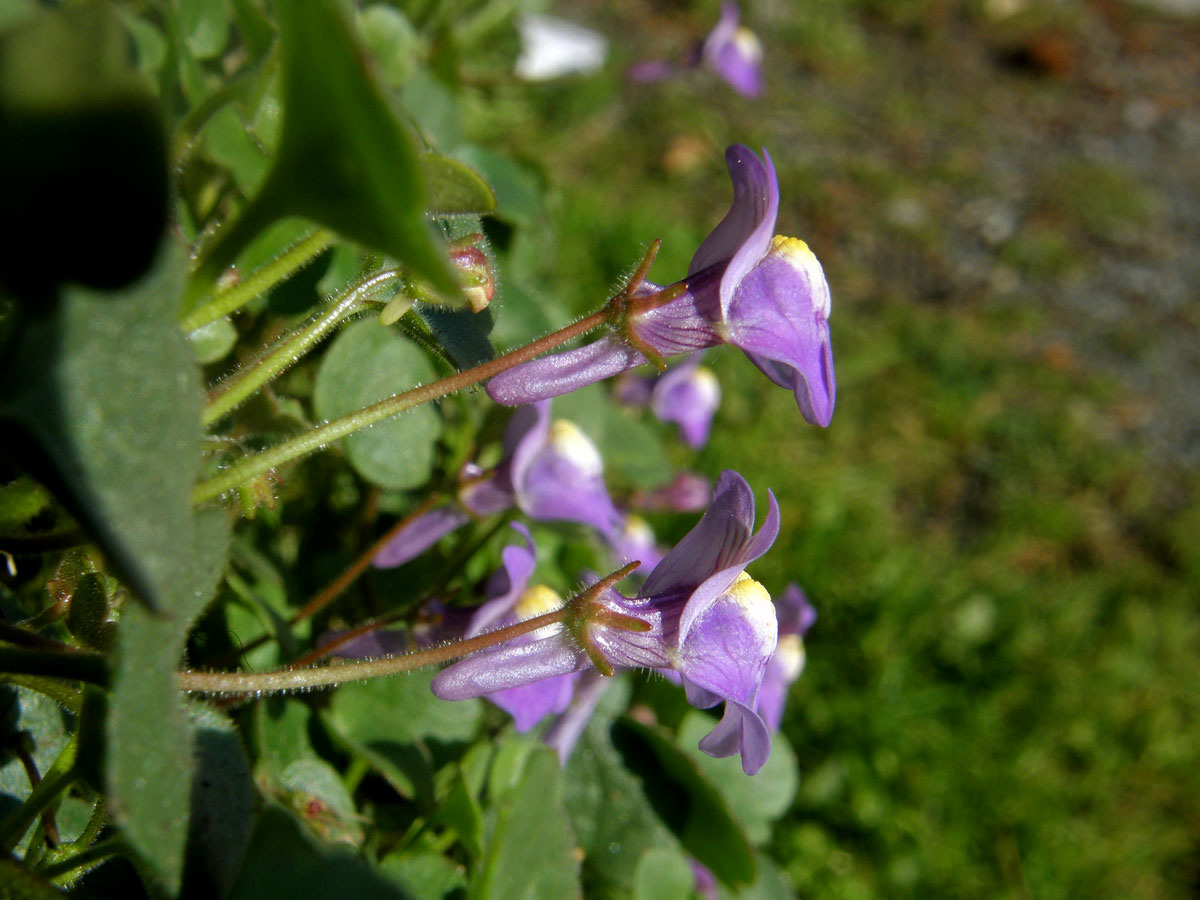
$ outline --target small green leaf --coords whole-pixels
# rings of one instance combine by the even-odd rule
[[[756,876],[755,860],[751,847],[717,791],[700,773],[694,764],[659,731],[626,717],[613,726],[613,740],[627,767],[640,779],[642,790],[666,826],[677,836],[683,847],[725,884],[733,888],[753,883]]]
[[[190,332],[187,336],[198,364],[205,365],[221,360],[231,351],[238,338],[237,330],[227,316],[214,320]]]
[[[370,898],[374,900],[407,900],[408,894],[371,869],[347,849],[322,845],[307,835],[296,818],[277,805],[268,804],[259,815],[240,875],[227,900],[344,900],[348,898]]]
[[[15,751],[15,742],[22,742],[37,767],[39,775],[45,775],[67,743],[75,720],[53,699],[26,687],[5,684],[0,686],[0,733],[6,740],[0,748],[0,822],[16,810],[32,791],[29,775]]]
[[[440,745],[464,742],[473,736],[481,710],[481,701],[446,702],[435,697],[430,690],[433,672],[415,672],[340,687],[333,696],[327,718],[331,730],[351,749],[363,757],[399,791],[428,803],[433,799],[433,754]]]
[[[686,857],[679,850],[663,847],[647,849],[639,858],[633,881],[633,900],[687,900],[691,898],[695,877]]]
[[[53,314],[31,321],[0,365],[0,420],[7,419],[38,446],[34,449],[9,437],[8,450],[20,453],[31,471],[52,488],[101,545],[124,580],[141,599],[161,608],[175,592],[179,562],[187,557],[192,531],[190,495],[199,459],[201,395],[199,375],[175,317],[183,268],[182,253],[169,244],[148,276],[127,290],[109,294],[77,289],[65,292]]]
[[[195,732],[196,765],[191,788],[191,812],[185,862],[184,881],[191,896],[223,896],[235,879],[250,837],[256,793],[247,760],[237,731],[230,721],[207,706],[193,704],[190,711]]]
[[[331,419],[346,415],[434,378],[434,372],[423,352],[411,343],[372,319],[351,324],[336,338],[323,357],[314,389],[314,407],[319,418]],[[349,461],[363,477],[385,488],[414,488],[425,483],[430,476],[442,423],[438,413],[431,405],[424,405],[347,438],[343,445]]]
[[[420,155],[420,169],[427,193],[427,208],[430,213],[438,216],[491,213],[496,207],[496,197],[491,188],[481,175],[466,164],[439,154],[427,152]]]
[[[751,843],[762,845],[770,836],[771,824],[789,809],[799,785],[799,774],[795,754],[785,736],[780,733],[773,736],[771,755],[761,770],[752,777],[744,776],[738,757],[713,758],[699,750],[698,743],[712,729],[714,722],[711,717],[692,709],[681,723],[676,743],[693,761],[722,795],[730,809],[743,825]]]
[[[495,216],[508,222],[519,225],[529,224],[541,214],[542,204],[542,188],[539,178],[534,172],[509,158],[486,148],[472,144],[456,148],[455,156],[481,174],[494,192],[495,200]]]
[[[164,612],[156,615],[135,604],[124,608],[118,630],[118,656],[111,704],[107,721],[108,737],[107,777],[112,813],[130,844],[167,892],[177,893],[181,882],[190,805],[188,791],[179,787],[193,783],[195,741],[181,694],[176,685],[175,673],[180,664],[188,627],[211,597],[224,567],[229,528],[225,510],[208,509],[195,516],[194,539],[176,549],[181,565],[163,605]]]
[[[356,845],[362,842],[363,834],[353,799],[347,790],[338,771],[323,759],[298,759],[281,771],[272,787],[282,795],[288,806],[315,835],[328,843],[347,843]]]
[[[363,43],[374,59],[380,73],[391,86],[398,87],[405,82],[414,69],[420,42],[419,36],[406,16],[390,6],[380,3],[368,7],[358,13],[357,23]]]
[[[468,896],[472,900],[553,900],[580,897],[578,863],[573,855],[574,841],[569,820],[562,805],[562,776],[557,754],[542,746],[529,755],[522,779],[514,789],[500,798],[495,807],[497,817],[488,848],[479,872],[469,885]]]
[[[462,869],[440,853],[428,852],[393,854],[384,859],[380,867],[383,874],[418,900],[446,900],[460,897],[465,893],[466,879]]]
[[[284,114],[279,148],[272,168],[260,190],[235,222],[225,229],[202,266],[192,297],[210,290],[214,280],[260,230],[278,218],[294,214],[316,221],[351,239],[389,254],[452,299],[458,292],[457,282],[425,216],[426,198],[421,184],[416,143],[396,116],[365,63],[365,56],[340,6],[332,0],[308,0],[302,3],[280,3],[276,9],[280,30]]]
[[[225,0],[179,0],[179,28],[187,49],[198,59],[209,59],[218,55],[228,43],[229,29],[228,15]]]

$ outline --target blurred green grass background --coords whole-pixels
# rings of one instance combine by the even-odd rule
[[[773,850],[804,897],[1192,897],[1200,888],[1200,697],[1196,687],[1200,556],[1198,347],[1200,89],[1199,24],[1128,3],[744,2],[743,17],[765,43],[768,96],[747,102],[701,70],[659,85],[627,85],[621,67],[698,39],[717,17],[717,3],[595,2],[558,10],[611,36],[614,57],[605,74],[481,94],[464,129],[538,168],[547,185],[548,207],[510,252],[497,335],[541,298],[581,313],[597,305],[655,236],[665,241],[651,278],[672,282],[730,201],[721,150],[735,141],[770,150],[782,185],[779,231],[806,239],[824,264],[831,286],[839,405],[827,432],[803,425],[789,393],[773,388],[732,348],[709,354],[726,392],[710,444],[696,464],[711,476],[727,464],[781,499],[782,536],[753,574],[774,591],[799,580],[821,611],[784,729],[798,751],[803,778],[798,804],[775,832]]]

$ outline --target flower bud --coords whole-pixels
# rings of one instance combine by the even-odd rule
[[[450,259],[456,268],[463,283],[463,294],[472,312],[480,312],[488,306],[494,296],[496,287],[494,270],[490,259],[476,244],[484,239],[481,234],[472,234],[451,246],[450,251]]]

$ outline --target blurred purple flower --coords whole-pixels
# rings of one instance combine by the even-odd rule
[[[744,96],[752,98],[760,96],[764,90],[762,46],[755,34],[739,24],[739,11],[736,2],[725,2],[718,22],[703,44],[701,55],[704,64],[722,78],[736,91]]]
[[[635,290],[622,322],[623,335],[611,334],[579,348],[524,363],[495,376],[487,383],[487,392],[495,401],[513,406],[563,394],[647,362],[727,342],[738,347],[775,383],[793,390],[802,416],[812,423],[824,426],[830,421],[836,397],[829,329],[830,293],[821,266],[803,241],[773,235],[780,196],[772,162],[764,150],[763,160],[743,145],[728,148],[726,158],[733,182],[734,200],[728,213],[703,242],[691,262],[687,279],[667,290],[682,290],[675,298],[655,306],[654,298],[662,289],[645,281]]]
[[[778,620],[778,644],[766,670],[759,694],[759,713],[773,732],[779,730],[790,685],[801,675],[805,661],[804,636],[817,618],[817,613],[804,592],[794,583],[790,583],[776,602],[776,613]]]
[[[707,506],[712,496],[712,487],[711,482],[695,472],[685,471],[677,474],[669,484],[647,492],[636,492],[631,500],[631,506],[644,511],[662,511],[685,512],[698,510]]]
[[[603,463],[595,444],[576,426],[567,420],[550,421],[548,400],[518,409],[510,422],[504,439],[504,459],[489,473],[472,464],[461,472],[458,502],[445,504],[417,517],[377,553],[373,563],[378,567],[395,567],[409,561],[473,518],[492,514],[515,505],[532,519],[573,521],[592,526],[608,539],[621,527],[622,517],[611,501],[603,477]]]
[[[778,627],[769,594],[743,570],[769,548],[778,533],[779,513],[774,496],[769,494],[769,511],[761,528],[755,533],[755,504],[750,487],[738,473],[726,469],[719,478],[713,501],[699,522],[656,567],[635,597],[629,598],[610,587],[598,593],[585,610],[576,610],[557,633],[526,642],[511,642],[457,662],[435,676],[433,692],[444,699],[457,700],[491,694],[594,668],[606,675],[620,668],[657,668],[678,674],[690,704],[704,709],[725,701],[724,717],[700,743],[700,750],[716,757],[740,753],[744,772],[756,773],[770,754],[771,736],[765,722],[755,712],[759,686],[776,644]]]
[[[544,735],[544,742],[557,752],[561,765],[565,766],[601,697],[612,681],[602,676],[593,669],[579,673],[579,680],[576,685],[574,697],[567,709],[558,716]]]
[[[701,44],[697,46],[677,65],[667,60],[655,59],[638,62],[628,69],[627,78],[634,83],[652,83],[669,79],[684,70],[704,66],[718,75],[737,92],[749,98],[756,98],[764,92],[763,55],[761,43],[753,32],[739,24],[740,16],[736,2],[725,2],[717,24]]]
[[[635,574],[648,575],[662,559],[665,554],[658,547],[653,530],[645,520],[635,514],[626,514],[622,524],[610,537],[610,546],[618,563],[625,564],[636,560],[642,562]]]
[[[659,420],[679,425],[682,439],[693,449],[701,449],[707,442],[712,421],[721,399],[721,389],[717,379],[710,369],[701,365],[698,352],[661,375],[645,377],[624,373],[618,380],[614,395],[618,401],[630,406],[648,406]]]

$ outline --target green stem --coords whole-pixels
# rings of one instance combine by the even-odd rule
[[[258,453],[244,457],[219,474],[196,485],[192,496],[193,504],[198,505],[213,499],[287,462],[304,457],[346,436],[410,409],[486,380],[513,366],[530,360],[608,321],[608,312],[606,308],[529,344],[482,364],[427,385],[419,386],[346,416],[325,423]]]
[[[331,300],[328,305],[300,327],[271,346],[260,358],[238,370],[232,375],[219,383],[209,392],[207,405],[202,416],[202,424],[209,426],[242,403],[266,383],[279,375],[296,362],[334,329],[347,321],[363,309],[376,293],[383,291],[403,278],[397,269],[388,269],[365,278]]]
[[[15,647],[0,647],[0,673],[46,676],[107,686],[111,675],[107,658],[100,654],[86,651],[61,652]]]
[[[285,669],[256,673],[184,671],[177,673],[177,682],[181,690],[212,694],[254,694],[304,690],[402,673],[462,657],[565,620],[570,616],[579,617],[581,608],[587,617],[593,599],[608,587],[622,581],[641,564],[637,560],[602,579],[554,611],[468,639],[400,656],[377,658],[315,668]]]
[[[108,858],[128,852],[129,846],[123,838],[115,837],[97,843],[78,853],[55,861],[43,867],[40,872],[41,876],[60,884],[66,877],[78,874],[80,870],[90,868]]]
[[[206,302],[192,309],[181,322],[182,329],[189,332],[233,312],[267,291],[305,265],[330,246],[334,237],[333,233],[323,228],[318,228],[299,241],[275,259],[255,271],[243,280],[225,290],[218,291]]]

